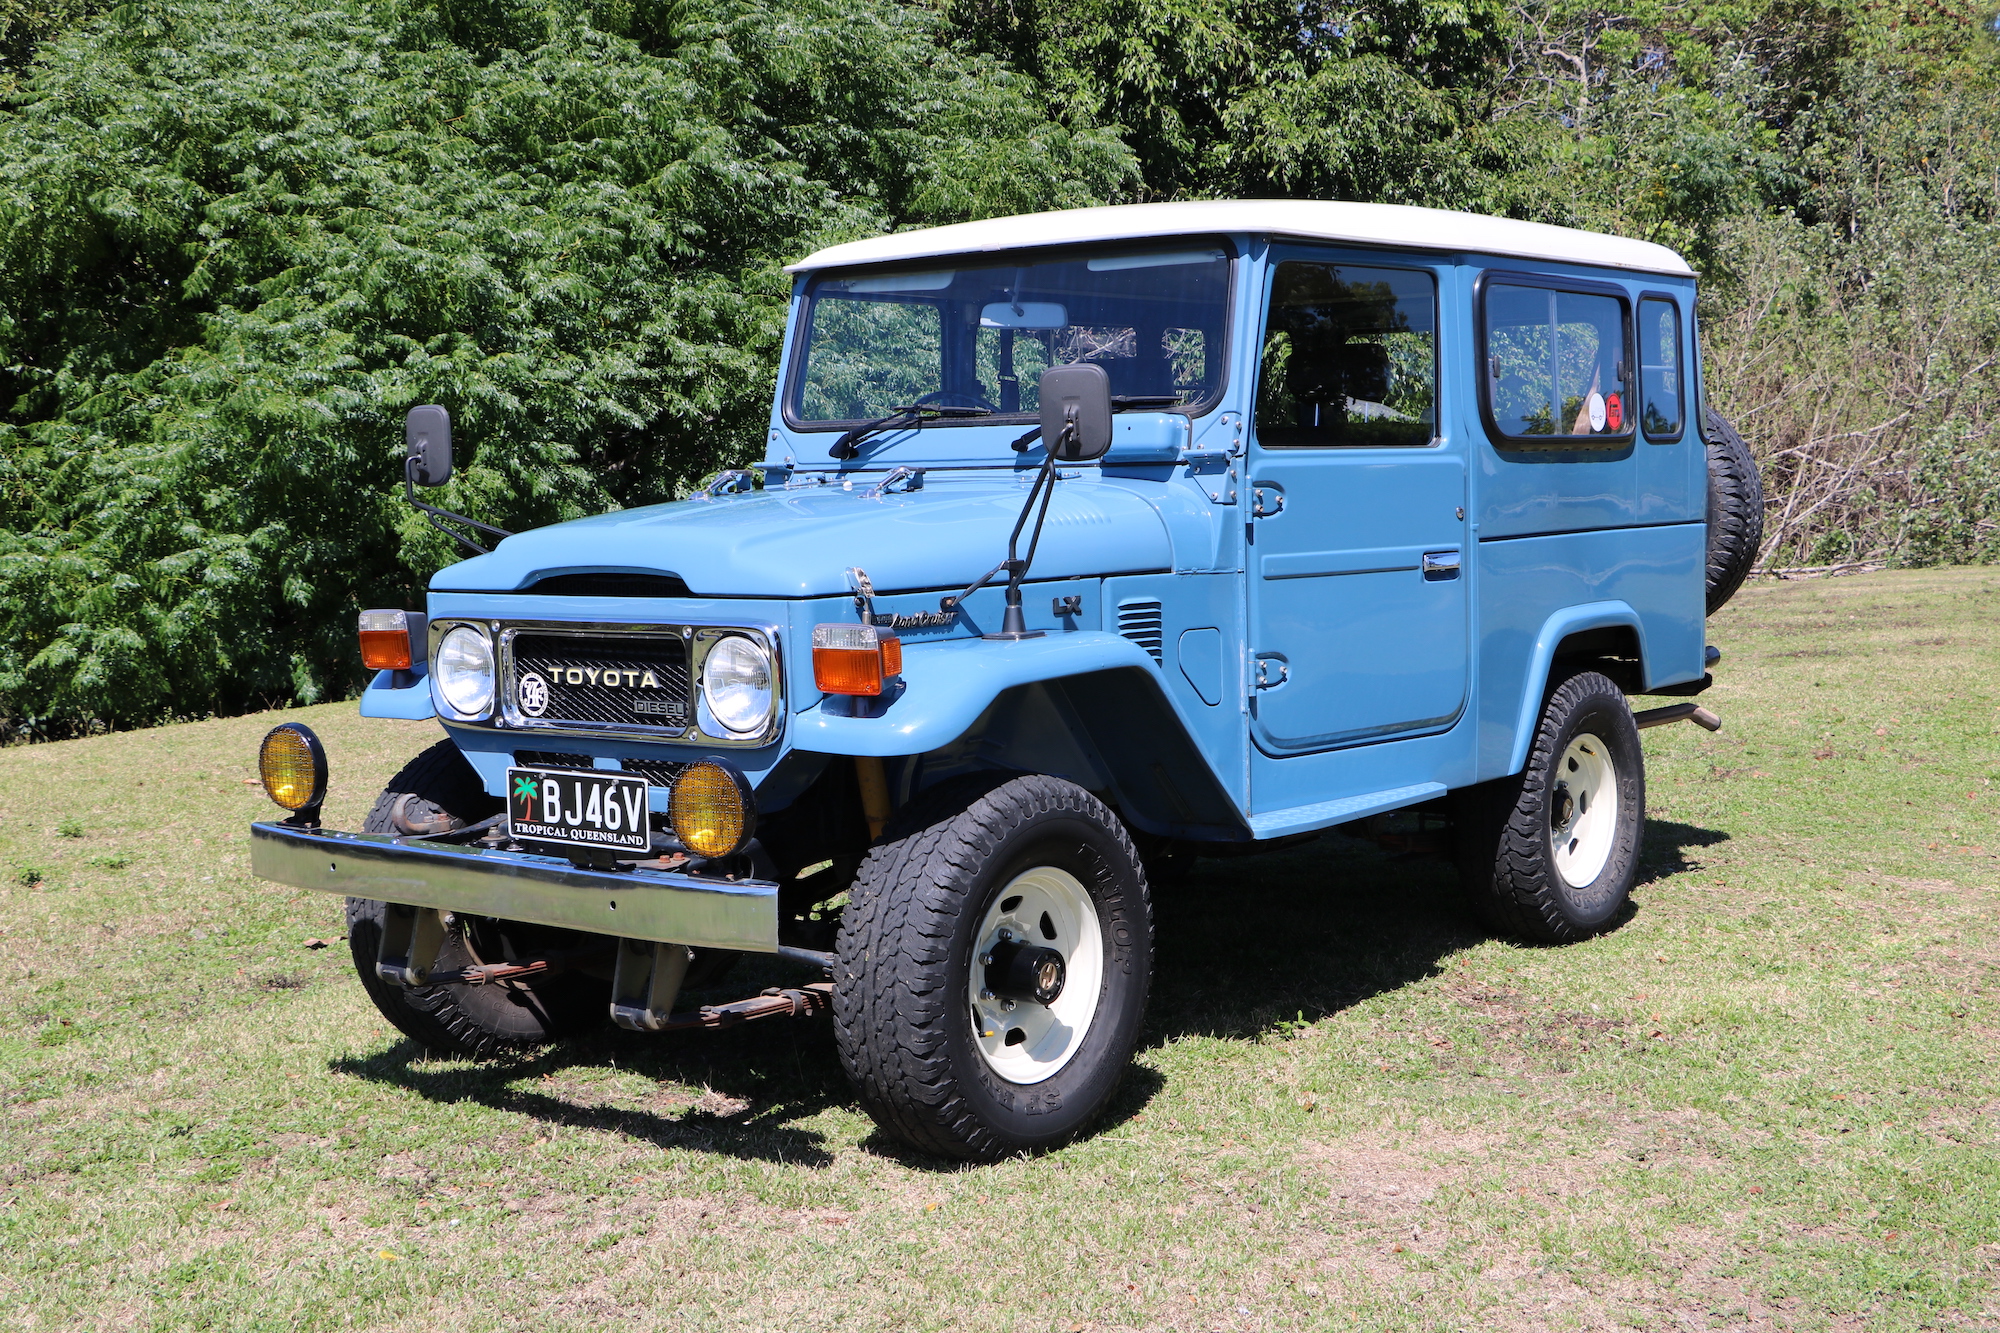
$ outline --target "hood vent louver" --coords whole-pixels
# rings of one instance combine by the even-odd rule
[[[559,574],[542,578],[519,591],[543,596],[684,599],[695,596],[682,579],[675,575],[614,571]]]
[[[1117,611],[1118,633],[1142,647],[1158,665],[1163,664],[1163,634],[1161,604],[1158,600],[1134,600],[1120,602]]]

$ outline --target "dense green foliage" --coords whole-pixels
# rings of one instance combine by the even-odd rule
[[[449,551],[398,502],[401,412],[420,400],[449,403],[473,456],[443,501],[512,528],[652,500],[753,447],[761,429],[787,285],[777,267],[819,243],[892,225],[1091,202],[1123,187],[1130,167],[1115,137],[1051,124],[1020,77],[938,46],[935,20],[886,4],[745,0],[630,14],[631,36],[606,35],[575,14],[384,3],[185,3],[133,6],[45,48],[30,91],[0,126],[0,448],[0,692],[27,718],[142,718],[342,694],[356,682],[350,622],[363,600],[406,604]]]
[[[1710,384],[1762,451],[1773,494],[1772,560],[1992,558],[1999,553],[2000,64],[1992,14],[1933,0],[1635,0],[1614,12],[1573,0],[1396,0],[1275,5],[1199,0],[268,0],[256,8],[204,0],[0,0],[0,718],[35,731],[334,697],[356,686],[351,614],[363,604],[415,604],[424,578],[453,553],[399,502],[400,413],[419,400],[451,405],[465,462],[443,503],[511,527],[663,498],[756,449],[769,396],[788,262],[822,242],[888,228],[1095,202],[1215,195],[1369,198],[1489,211],[1645,236],[1680,248],[1704,269]]]

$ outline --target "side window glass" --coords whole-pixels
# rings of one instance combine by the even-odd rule
[[[1639,354],[1643,408],[1641,423],[1648,438],[1665,443],[1679,438],[1682,430],[1683,406],[1680,323],[1677,305],[1665,299],[1643,299],[1640,305],[1639,332]]]
[[[1485,298],[1487,398],[1494,424],[1502,434],[1515,437],[1628,436],[1633,429],[1627,368],[1626,302],[1612,296],[1495,283],[1487,288]]]
[[[1433,276],[1424,272],[1285,260],[1273,269],[1256,403],[1256,431],[1262,444],[1274,446],[1417,446],[1429,444],[1436,435],[1436,291]]]

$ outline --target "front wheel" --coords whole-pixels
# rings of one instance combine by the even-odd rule
[[[356,970],[368,995],[389,1023],[430,1051],[485,1057],[532,1048],[602,1022],[607,1017],[610,987],[606,977],[575,970],[486,985],[463,983],[406,988],[383,981],[374,969],[388,905],[377,900],[347,899],[348,936]],[[502,803],[486,793],[475,771],[448,739],[422,752],[392,778],[364,821],[364,832],[404,835],[453,831],[497,812]],[[438,971],[573,952],[600,941],[609,952],[610,940],[525,923],[453,916],[438,956]]]
[[[1455,795],[1454,832],[1463,883],[1476,909],[1490,925],[1539,942],[1567,942],[1593,935],[1611,924],[1628,899],[1637,868],[1644,815],[1643,754],[1634,717],[1622,692],[1602,673],[1583,670],[1561,681],[1547,699],[1523,772],[1461,791]]]
[[[1115,815],[1087,791],[1051,777],[987,775],[933,788],[898,818],[864,862],[841,920],[833,1011],[840,1055],[864,1106],[883,1128],[920,1151],[985,1161],[1057,1145],[1087,1126],[1110,1100],[1139,1036],[1150,981],[1152,931],[1149,895],[1139,856]]]

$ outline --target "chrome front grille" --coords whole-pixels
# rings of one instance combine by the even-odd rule
[[[644,728],[679,733],[691,724],[691,703],[687,645],[679,635],[623,636],[543,632],[523,629],[511,634],[508,696],[510,720],[521,726]]]

